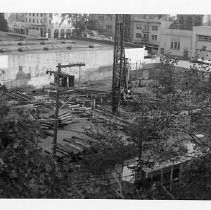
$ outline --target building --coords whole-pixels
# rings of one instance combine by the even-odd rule
[[[56,13],[55,14],[49,13],[12,13],[7,15],[8,18],[7,18],[9,29],[14,32],[23,34],[37,36],[49,38],[70,38],[71,35],[74,28],[72,25],[72,22],[68,15],[64,15]]]
[[[52,36],[50,37],[54,38],[69,39],[73,33],[73,32],[75,29],[75,28],[72,23],[71,17],[68,15],[63,16],[62,14],[54,14],[52,15],[51,26],[51,32]]]
[[[194,26],[199,26],[203,25],[204,15],[189,15],[185,14],[187,15],[180,14],[182,15],[177,15],[177,17],[175,21],[174,21],[170,27],[170,29],[174,29],[187,30],[192,30]]]
[[[161,31],[164,29],[169,27],[172,22],[168,20],[155,18],[153,19],[149,18],[151,19],[146,18],[142,19],[138,18],[134,18],[133,20],[132,27],[132,41],[134,44],[145,45],[146,45],[148,49],[150,48],[155,50],[157,51],[159,47],[161,35]]]
[[[8,16],[7,20],[8,22],[9,30],[14,32],[23,34],[30,35],[46,37],[46,35],[48,32],[50,28],[51,23],[52,15],[51,13],[11,13],[6,16]]]
[[[194,57],[198,56],[196,57],[202,58],[206,60],[211,60],[211,26],[195,26],[197,27],[193,27],[192,40],[192,56]]]
[[[177,19],[170,25],[169,29],[162,29],[159,49],[159,53],[164,54],[172,54],[170,55],[181,57],[185,59],[189,59],[196,56],[206,59],[211,59],[211,55],[209,51],[211,50],[210,42],[211,40],[210,36],[211,32],[211,19],[210,15],[177,15]]]
[[[192,31],[190,30],[171,29],[164,29],[161,33],[160,40],[159,53],[164,54],[169,54],[174,55],[180,57],[188,58],[191,56],[192,48]]]
[[[113,37],[115,33],[115,15],[113,14],[92,14],[90,15],[91,19],[96,20],[99,24],[99,29],[103,31],[108,35]]]
[[[50,37],[51,32],[50,27],[51,26],[52,14],[50,13],[25,13],[25,34],[37,36],[46,37]]]

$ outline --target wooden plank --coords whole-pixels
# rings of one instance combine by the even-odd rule
[[[73,146],[72,145],[72,144],[67,143],[69,144],[64,144],[65,147],[70,150],[75,154],[77,154],[81,152],[82,151],[77,149]]]
[[[74,153],[74,154],[78,153],[78,149],[77,151],[73,148],[68,146],[68,145],[57,144],[57,149],[61,150],[62,151],[68,153],[66,154],[70,154]]]
[[[62,140],[68,142],[72,144],[72,143],[75,144],[76,144],[76,146],[82,147],[84,149],[90,148],[90,145],[85,145],[77,140],[75,139],[64,139]]]

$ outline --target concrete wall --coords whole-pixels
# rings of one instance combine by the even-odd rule
[[[52,81],[52,77],[50,75],[46,75],[46,71],[50,69],[55,70],[58,63],[66,64],[71,63],[80,62],[84,62],[86,66],[81,68],[80,72],[80,76],[81,80],[96,80],[112,76],[113,51],[113,47],[106,47],[104,48],[99,48],[79,50],[76,49],[74,50],[63,52],[45,52],[13,54],[8,54],[8,68],[5,68],[4,78],[0,77],[0,80],[4,79],[4,83],[8,84],[12,84],[11,81],[15,80],[17,74],[19,70],[19,66],[22,66],[25,74],[31,73],[31,79],[28,83],[37,87],[48,84]],[[64,69],[64,72],[76,76],[76,81],[79,76],[79,68],[77,67]]]

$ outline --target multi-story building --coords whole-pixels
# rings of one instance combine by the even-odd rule
[[[160,41],[161,31],[166,28],[168,28],[171,23],[171,21],[160,20],[150,19],[144,19],[140,20],[134,20],[133,25],[132,42],[136,44],[143,45],[147,45],[145,46],[151,47],[156,50],[158,50],[159,45]]]
[[[69,38],[74,28],[72,25],[71,20],[69,20],[69,16],[63,16],[62,14],[42,13],[11,13],[7,19],[9,27],[10,30],[19,33],[29,35],[45,37],[52,38]]]
[[[96,20],[99,24],[99,29],[104,31],[106,34],[113,37],[115,32],[115,15],[113,14],[91,14],[90,17],[94,20]]]
[[[140,31],[137,32],[136,29],[137,29],[136,24],[139,21],[145,20],[160,19],[164,20],[168,18],[168,15],[160,15],[152,14],[154,15],[147,14],[149,15],[141,14],[126,14],[125,17],[125,31],[124,35],[125,39],[126,42],[140,42],[139,36],[138,38],[137,36],[138,40],[136,40],[136,32],[139,33]],[[113,14],[90,14],[91,18],[95,20],[99,23],[99,28],[103,30],[104,30],[104,32],[111,36],[114,36],[115,32],[115,15]],[[157,38],[153,36],[153,40]]]
[[[192,37],[192,31],[190,30],[169,29],[164,29],[161,33],[160,39],[159,52],[162,54],[168,54],[175,55],[177,56],[186,58],[190,57],[192,49],[191,47]]]
[[[156,15],[145,15],[142,17],[134,16],[133,20],[132,21],[132,28],[131,32],[132,36],[132,40],[131,40],[134,44],[145,45],[146,45],[148,49],[153,49],[157,51],[159,47],[161,32],[163,29],[167,28],[171,25],[172,21],[170,20],[169,20],[168,16]]]
[[[194,57],[198,56],[196,57],[202,58],[206,60],[211,60],[211,26],[195,26],[197,27],[193,27],[192,40],[192,54],[190,54]]]
[[[183,59],[188,59],[193,56],[206,57],[206,59],[211,58],[211,53],[210,55],[211,47],[210,43],[211,41],[211,27],[208,25],[211,25],[210,16],[208,15],[179,15],[178,20],[171,25],[169,29],[162,30],[161,35],[159,50],[160,54],[169,54],[185,58]]]

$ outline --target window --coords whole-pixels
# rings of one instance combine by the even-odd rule
[[[198,41],[211,42],[211,36],[197,35],[197,37]]]
[[[152,40],[157,41],[157,35],[152,35]]]
[[[107,16],[107,20],[112,20],[112,18],[113,20],[112,15],[107,15],[106,18]]]
[[[147,40],[149,39],[149,34],[144,34],[144,39]]]
[[[29,21],[31,24],[31,19],[29,17]]]
[[[141,33],[136,33],[136,38],[141,38],[141,36],[142,38]]]
[[[136,28],[137,29],[142,29],[141,25],[137,25]]]
[[[37,23],[39,23],[39,20],[37,20]]]
[[[35,16],[35,13],[33,13],[33,16]]]
[[[155,31],[157,31],[158,30],[158,26],[152,26],[152,30]]]
[[[40,16],[42,17],[43,15],[41,12]]]
[[[144,29],[147,30],[149,30],[149,25],[144,25]]]
[[[100,18],[98,19],[103,21],[104,19],[104,15],[100,15],[99,17]]]
[[[171,42],[171,49],[174,49],[179,50],[180,48],[180,42],[178,41],[174,42]]]
[[[40,23],[42,23],[42,20],[40,20]]]
[[[106,30],[108,31],[112,31],[112,25],[106,25]]]
[[[33,23],[35,23],[35,20],[33,18]]]

